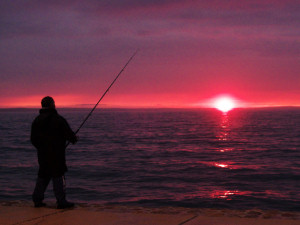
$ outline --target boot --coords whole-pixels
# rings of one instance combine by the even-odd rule
[[[57,209],[60,209],[71,208],[75,206],[75,204],[71,202],[69,202],[65,200],[65,201],[57,203]]]

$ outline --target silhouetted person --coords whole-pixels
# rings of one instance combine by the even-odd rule
[[[57,202],[57,208],[69,208],[74,206],[74,203],[68,202],[66,199],[64,174],[67,170],[65,156],[66,142],[68,141],[74,144],[77,142],[77,138],[75,134],[71,129],[66,120],[58,114],[55,108],[55,103],[52,97],[47,96],[41,100],[42,109],[40,109],[40,114],[35,119],[32,124],[31,133],[31,142],[36,147],[37,151],[39,167],[37,182],[32,196],[35,207],[41,207],[47,205],[43,203],[44,197],[44,193],[51,179],[53,183],[53,189]]]

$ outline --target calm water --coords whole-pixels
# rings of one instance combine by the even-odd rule
[[[101,203],[136,204],[149,206],[176,206],[244,209],[251,208],[291,210],[300,210],[300,108],[278,108],[276,109],[236,109],[225,115],[216,110],[195,109],[191,110],[168,109],[164,110],[126,110],[108,109],[96,111],[79,133],[80,139],[77,145],[68,147],[67,160],[69,171],[66,175],[68,199],[76,202]],[[0,200],[30,200],[36,177],[37,167],[36,150],[31,146],[29,139],[31,122],[38,113],[38,109],[30,110],[0,110]],[[81,109],[57,109],[67,120],[75,131],[89,110]],[[53,200],[52,186],[50,184],[45,198]]]

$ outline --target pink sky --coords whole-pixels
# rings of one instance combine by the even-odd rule
[[[0,107],[39,107],[40,99],[47,95],[54,97],[58,106],[88,106],[96,102],[136,49],[140,51],[102,102],[105,107],[184,107],[207,106],[217,96],[225,94],[232,96],[242,106],[291,105],[300,107],[300,41],[300,5],[298,0],[254,0],[250,1],[230,0],[226,1],[220,0],[191,1],[125,0],[98,1],[94,0],[80,1],[15,1],[0,1]]]

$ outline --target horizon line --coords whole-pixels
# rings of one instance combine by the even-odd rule
[[[190,107],[185,106],[179,107],[181,106],[106,106],[104,107],[98,107],[95,109],[216,109],[215,107],[209,106],[188,106]],[[263,105],[261,106],[250,106],[236,107],[230,111],[237,109],[253,109],[258,108],[256,109],[263,108],[300,108],[300,105]],[[1,107],[0,105],[0,110],[3,109],[41,109],[41,107],[31,106],[25,106],[5,107]],[[91,107],[85,107],[79,106],[73,105],[75,106],[59,106],[55,108],[58,109],[90,109],[95,105],[91,105]]]

